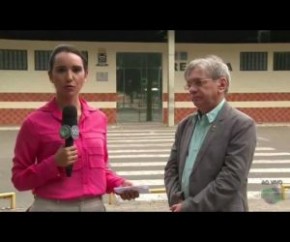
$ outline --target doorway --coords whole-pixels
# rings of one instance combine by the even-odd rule
[[[117,53],[117,93],[118,97],[117,104],[117,122],[148,122],[152,121],[157,122],[162,122],[162,57],[162,53]]]

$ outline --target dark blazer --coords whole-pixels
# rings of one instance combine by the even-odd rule
[[[170,206],[183,200],[182,211],[248,211],[247,192],[247,179],[253,158],[257,140],[255,123],[252,118],[232,107],[226,102],[220,111],[216,119],[212,124],[206,136],[198,154],[190,177],[189,198],[184,201],[181,185],[182,175],[189,147],[195,124],[194,122],[196,114],[188,115],[177,127],[175,137],[175,141],[172,147],[170,156],[165,169],[165,175],[164,179],[168,200]]]

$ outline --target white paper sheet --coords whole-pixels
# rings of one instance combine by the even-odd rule
[[[149,186],[147,185],[140,185],[138,186],[132,186],[122,187],[118,187],[114,188],[115,193],[120,194],[124,191],[129,190],[134,190],[139,192],[140,193],[149,193]]]

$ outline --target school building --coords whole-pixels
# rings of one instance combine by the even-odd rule
[[[175,125],[188,114],[196,110],[184,86],[185,82],[183,75],[187,63],[192,59],[210,54],[214,54],[223,58],[230,68],[232,79],[227,100],[234,106],[252,117],[259,123],[281,123],[290,122],[290,43],[174,43],[174,36],[170,40],[170,34],[167,42],[125,42],[87,41],[25,40],[0,38],[0,126],[18,126],[28,114],[48,101],[54,95],[54,88],[47,75],[47,65],[50,52],[56,45],[64,43],[72,44],[81,49],[88,59],[89,74],[88,79],[82,90],[82,96],[94,106],[102,110],[107,116],[110,124],[134,122],[158,122],[168,124],[170,118]]]

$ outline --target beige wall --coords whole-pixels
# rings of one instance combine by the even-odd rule
[[[230,62],[233,68],[230,92],[235,93],[290,92],[290,71],[272,71],[272,60],[274,51],[289,51],[290,44],[176,44],[176,51],[186,51],[188,54],[188,61],[194,58],[210,54],[216,54],[223,58],[226,62]],[[84,87],[82,92],[89,93],[112,93],[116,92],[116,52],[159,52],[163,54],[163,92],[167,92],[167,43],[122,43],[100,42],[78,42],[66,41],[65,43],[70,43],[76,46],[82,50],[88,51],[89,57],[89,74],[88,81]],[[51,50],[58,44],[65,42],[61,41],[32,41],[10,40],[0,40],[0,48],[7,49],[24,49],[28,50],[28,71],[6,71],[0,70],[0,92],[54,92],[54,88],[49,81],[45,71],[34,71],[34,50]],[[239,57],[241,51],[268,51],[268,71],[257,71],[243,72],[239,71]],[[102,67],[96,66],[97,53],[99,48],[106,48],[108,66]],[[177,71],[175,77],[175,92],[185,92],[183,88],[184,84],[183,71]],[[109,82],[96,82],[96,74],[98,71],[103,72],[109,72]]]
[[[0,124],[21,123],[22,119],[28,114],[27,110],[37,108],[44,104],[43,99],[32,101],[22,101],[21,96],[17,93],[39,93],[46,96],[46,93],[54,93],[54,88],[48,78],[46,71],[34,71],[34,50],[51,50],[57,45],[63,43],[69,43],[75,45],[81,50],[88,51],[89,63],[89,72],[88,81],[81,92],[86,93],[102,93],[104,99],[96,99],[89,103],[96,107],[107,109],[106,111],[111,123],[116,122],[116,102],[114,98],[116,91],[116,53],[121,52],[151,52],[162,53],[163,85],[163,93],[167,93],[167,81],[168,77],[167,68],[168,63],[167,54],[168,49],[167,43],[123,43],[101,42],[47,41],[34,41],[6,40],[0,39],[0,49],[23,49],[28,51],[28,71],[10,71],[0,70],[0,97],[5,97],[0,100]],[[233,93],[233,97],[240,97],[237,99],[229,97],[229,101],[233,106],[244,109],[258,122],[289,122],[290,118],[290,71],[273,71],[273,53],[276,51],[289,51],[290,44],[176,44],[174,50],[178,52],[183,51],[188,53],[188,59],[186,63],[195,58],[211,54],[216,54],[225,60],[225,62],[230,62],[233,69],[231,73],[232,77],[232,81],[230,85],[230,93]],[[183,87],[185,83],[183,76],[183,71],[175,71],[175,91],[176,95],[175,106],[175,122],[180,121],[183,117],[191,112],[193,105],[186,93]],[[239,71],[240,67],[240,51],[263,51],[268,52],[268,71]],[[108,66],[96,66],[99,49],[105,49],[107,54],[107,60]],[[96,82],[96,72],[108,72],[109,76],[107,82]],[[164,99],[163,104],[163,109],[167,108],[168,103]],[[164,115],[163,122],[166,122],[167,115]],[[19,110],[15,116],[15,109]],[[14,98],[19,95],[20,99]]]
[[[176,51],[188,51],[188,62],[192,59],[210,54],[214,54],[219,56],[224,59],[224,61],[231,63],[233,70],[231,73],[232,79],[230,87],[230,92],[235,93],[253,93],[270,92],[274,93],[279,92],[290,92],[290,71],[273,71],[273,52],[278,51],[289,51],[290,47],[290,44],[176,44]],[[268,71],[239,71],[240,67],[240,52],[245,52],[248,51],[263,51],[268,52]],[[176,92],[181,92],[183,89],[184,81],[182,72],[178,72],[176,75]]]
[[[48,78],[46,71],[34,71],[34,50],[52,50],[57,44],[66,43],[72,44],[83,50],[88,51],[89,65],[89,73],[88,80],[83,89],[84,93],[116,93],[116,52],[164,52],[167,46],[163,44],[147,43],[118,43],[94,42],[48,41],[31,41],[9,40],[0,40],[0,48],[5,49],[24,49],[28,50],[28,71],[6,71],[0,70],[0,92],[50,92],[54,92],[54,89]],[[108,66],[104,66],[102,67],[96,66],[97,55],[99,47],[106,49]],[[108,82],[96,82],[96,72],[109,72]],[[166,68],[165,61],[163,60],[164,81],[167,75],[165,72]]]

